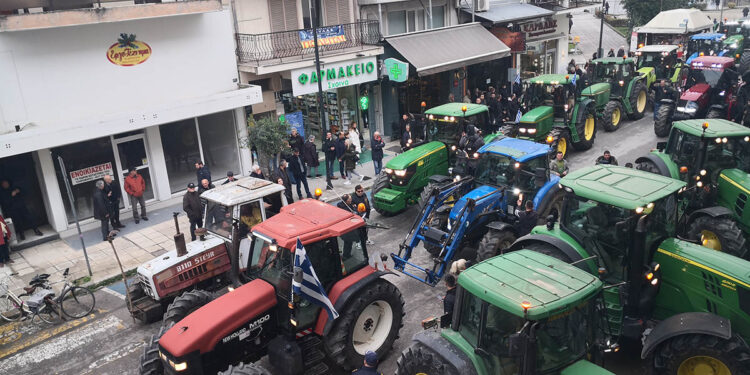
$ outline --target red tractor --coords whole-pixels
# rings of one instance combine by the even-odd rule
[[[255,361],[267,354],[276,374],[330,374],[329,365],[349,370],[361,366],[366,351],[374,351],[381,356],[390,350],[399,333],[404,313],[404,301],[398,288],[381,277],[391,272],[378,271],[370,266],[364,233],[366,223],[360,216],[316,200],[306,199],[282,208],[280,213],[253,227],[249,235],[239,239],[238,249],[249,247],[247,271],[238,274],[239,251],[232,253],[233,268],[238,287],[198,309],[170,327],[163,327],[163,337],[154,338],[143,359],[141,373],[196,374],[214,374],[229,367],[228,373],[246,373],[241,362]],[[326,311],[291,292],[295,247],[299,238],[320,282],[340,317],[330,320]]]
[[[692,60],[686,79],[681,84],[680,96],[677,102],[672,99],[662,99],[655,118],[654,129],[656,136],[665,137],[669,134],[673,121],[700,118],[721,118],[728,119],[732,114],[739,75],[735,67],[734,58],[713,56],[701,56]]]

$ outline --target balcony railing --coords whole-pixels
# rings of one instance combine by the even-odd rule
[[[240,62],[247,63],[294,57],[314,57],[314,45],[311,38],[312,29],[297,30],[259,34],[236,34],[238,48],[237,52]],[[371,45],[377,45],[381,39],[378,20],[361,20],[353,23],[323,27],[319,28],[319,49],[321,53]]]
[[[162,3],[162,0],[0,0],[0,12],[12,14],[14,12],[23,13],[29,10],[33,10],[40,7],[42,11],[50,11],[93,8],[141,4]],[[176,0],[179,1],[197,1],[195,0]]]

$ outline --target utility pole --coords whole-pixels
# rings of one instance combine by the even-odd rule
[[[315,9],[312,19],[312,23],[314,43],[314,49],[316,73],[318,76],[318,106],[321,134],[321,139],[325,139],[323,136],[327,131],[324,106],[324,99],[322,85],[322,77],[319,54],[319,49],[317,29],[319,25],[320,0],[309,0],[310,9],[312,9],[312,4],[314,1]]]
[[[603,57],[602,43],[603,33],[603,26],[605,14],[604,15],[605,4],[606,0],[602,0],[602,5],[600,13],[601,16],[600,29],[599,41],[597,53],[599,58]]]

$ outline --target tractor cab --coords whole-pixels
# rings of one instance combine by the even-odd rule
[[[731,57],[735,59],[735,64],[739,65],[741,56],[743,52],[744,39],[744,35],[738,34],[740,35],[733,35],[728,37],[722,41],[722,50],[716,56],[722,56]]]
[[[683,86],[672,121],[694,118],[712,117],[709,113],[714,109],[722,111],[717,117],[724,117],[731,109],[732,99],[737,89],[737,82],[738,74],[735,68],[734,59],[729,57],[703,56],[694,59],[690,65],[689,71]]]
[[[466,132],[469,125],[473,125],[480,134],[477,135],[489,135],[496,131],[492,128],[489,118],[488,106],[483,105],[463,103],[450,103],[435,107],[426,111],[424,116],[427,121],[425,132],[425,140],[428,142],[440,142],[455,150],[461,140],[462,134]]]
[[[678,45],[647,45],[639,48],[635,53],[637,57],[637,70],[639,74],[646,76],[646,83],[649,90],[653,90],[653,84],[663,79],[673,84],[680,82],[679,78],[682,67],[682,63],[677,55]]]
[[[686,63],[691,64],[694,59],[700,56],[714,56],[721,52],[724,48],[723,42],[726,37],[724,33],[699,33],[691,36],[688,42],[687,49],[687,58]]]
[[[635,68],[635,63],[633,59],[629,58],[599,58],[591,61],[590,67],[591,71],[591,79],[590,84],[605,83],[610,84],[610,97],[625,97],[625,91],[628,87],[630,81],[639,75]]]

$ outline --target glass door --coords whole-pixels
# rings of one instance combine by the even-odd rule
[[[556,68],[556,64],[555,60],[556,54],[556,49],[547,49],[545,53],[544,65],[544,72],[547,74],[552,74],[559,73],[555,70]]]
[[[129,168],[134,167],[145,181],[146,187],[143,198],[147,201],[154,199],[154,192],[152,180],[150,173],[150,165],[145,144],[145,137],[142,133],[121,138],[116,138],[113,140],[115,151],[115,157],[120,179],[120,183],[123,188],[124,205],[129,208],[129,201],[124,190],[124,180],[128,173]]]

